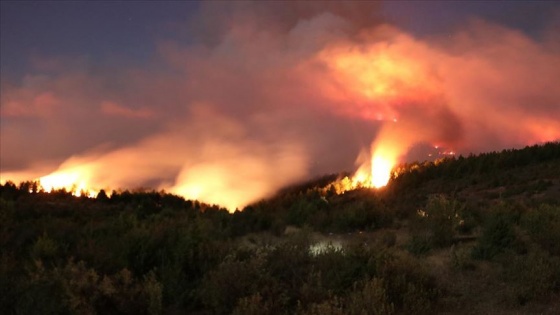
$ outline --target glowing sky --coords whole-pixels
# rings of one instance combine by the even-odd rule
[[[356,169],[355,160],[361,151],[389,152],[394,161],[427,156],[410,149],[415,146],[442,147],[464,154],[526,145],[560,139],[560,6],[558,2],[486,1],[295,2],[153,2],[1,1],[0,90],[0,179],[33,179],[61,169],[79,169],[89,184],[107,188],[151,187],[175,192],[191,198],[238,207],[272,194],[281,187],[315,175]]]

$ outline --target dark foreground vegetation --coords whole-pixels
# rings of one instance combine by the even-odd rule
[[[33,183],[0,185],[0,314],[397,314],[560,314],[560,143],[550,143],[542,146],[402,166],[397,176],[382,190],[360,189],[338,195],[335,188],[342,182],[334,176],[287,189],[277,196],[260,202],[232,214],[223,209],[159,192],[114,192],[110,196],[102,191],[97,198],[75,197],[64,191],[49,193],[38,191]]]

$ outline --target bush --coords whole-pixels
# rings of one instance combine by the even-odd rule
[[[533,241],[540,245],[545,250],[549,252],[550,254],[560,256],[560,206],[554,206],[545,204],[535,209],[531,209],[522,217],[521,224],[529,233]]]
[[[374,277],[369,280],[356,282],[353,285],[353,287],[345,297],[333,296],[326,299],[318,303],[311,304],[305,312],[301,311],[302,306],[300,304],[300,314],[311,315],[364,315],[362,314],[385,315],[394,314],[395,310],[393,305],[388,299],[384,282],[382,279]]]
[[[488,219],[483,230],[483,235],[479,238],[477,246],[473,249],[472,256],[476,259],[491,259],[513,245],[516,239],[513,227],[512,219],[510,215],[503,211],[497,211],[499,212],[492,213]]]
[[[407,250],[412,254],[419,256],[427,254],[428,252],[432,250],[432,244],[431,240],[432,240],[431,236],[426,233],[421,234],[419,233],[414,233],[409,241],[406,246]]]
[[[402,299],[403,307],[403,311],[407,314],[430,314],[433,306],[432,301],[435,292],[431,289],[426,287],[420,283],[409,282],[403,295]]]
[[[385,261],[380,269],[379,277],[384,280],[388,300],[399,310],[403,310],[407,314],[427,314],[432,310],[439,295],[434,278],[428,274],[424,267],[418,260],[411,256],[404,253],[399,255],[395,254],[392,258]]]
[[[384,231],[382,235],[381,236],[381,241],[384,246],[389,247],[393,247],[396,245],[397,237],[396,233],[392,231]]]
[[[395,313],[393,304],[389,302],[383,280],[375,277],[365,283],[360,290],[356,284],[353,291],[349,296],[347,300],[347,314],[356,315],[366,314],[379,315],[387,315]]]
[[[33,259],[40,260],[51,261],[56,257],[58,250],[58,246],[56,242],[45,233],[41,236],[40,236],[34,244],[31,250],[31,256]]]
[[[553,292],[557,292],[560,288],[560,258],[550,256],[547,252],[536,249],[525,255],[511,255],[504,258],[504,273],[505,279],[514,284],[514,292],[516,301],[522,305],[527,302],[538,298],[544,300],[552,297]]]
[[[474,270],[476,267],[472,259],[472,254],[471,256],[472,248],[458,247],[454,245],[451,249],[450,254],[450,264],[453,269],[462,270]]]
[[[19,314],[69,314],[69,309],[64,301],[66,299],[62,283],[55,278],[49,275],[41,263],[37,262],[35,269],[26,280],[23,284],[22,294],[17,297],[16,308],[14,313]]]
[[[449,199],[442,195],[437,195],[429,198],[426,208],[426,215],[429,231],[431,232],[432,244],[436,247],[445,247],[452,244],[455,232],[459,225],[460,219],[459,215],[464,206],[457,201],[458,200]]]
[[[362,262],[356,257],[350,255],[346,255],[343,250],[335,248],[334,246],[330,245],[323,251],[314,257],[313,265],[315,270],[320,274],[320,285],[326,290],[335,294],[341,294],[350,289],[355,282],[364,276],[364,271],[362,268]]]
[[[308,310],[304,312],[300,310],[299,314],[306,315],[348,315],[348,312],[344,308],[343,301],[339,297],[335,296],[325,300],[319,303],[312,304],[308,309]]]
[[[271,314],[269,306],[266,302],[264,302],[260,293],[256,293],[247,297],[241,298],[235,309],[233,310],[232,314],[237,315],[262,315]]]
[[[433,247],[439,248],[450,246],[453,242],[453,238],[457,230],[459,230],[462,221],[460,215],[464,208],[462,204],[455,200],[449,199],[442,195],[436,195],[429,198],[424,210],[418,210],[418,214],[411,222],[411,228],[413,237],[408,247],[410,252],[416,254],[422,254],[427,252]]]
[[[162,309],[162,287],[152,272],[148,273],[140,281],[132,276],[129,270],[124,269],[112,276],[101,276],[93,269],[87,268],[84,262],[75,263],[71,260],[62,268],[46,269],[40,261],[36,261],[33,269],[29,271],[25,294],[19,298],[17,312],[25,314],[68,314],[124,313],[131,314],[160,314]]]
[[[249,297],[258,292],[259,279],[264,272],[262,265],[263,261],[257,257],[252,257],[245,260],[239,260],[233,256],[228,256],[216,269],[209,272],[203,281],[201,291],[201,298],[202,302],[217,313],[231,313],[241,298]],[[242,308],[247,308],[256,302],[255,296],[238,306]]]

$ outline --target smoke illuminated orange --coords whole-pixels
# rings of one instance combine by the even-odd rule
[[[248,26],[225,34],[226,42],[204,49],[176,48],[172,45],[161,50],[163,61],[174,71],[127,71],[99,78],[83,74],[83,81],[74,79],[74,75],[61,73],[60,78],[19,86],[6,85],[2,92],[2,158],[7,160],[4,170],[13,170],[15,166],[48,163],[48,168],[34,168],[1,174],[3,180],[22,181],[37,179],[44,191],[65,189],[75,194],[92,196],[100,189],[133,189],[144,185],[235,210],[272,195],[281,188],[310,176],[310,172],[332,172],[349,158],[344,142],[357,133],[360,142],[375,134],[371,148],[353,176],[337,183],[336,192],[363,187],[381,188],[391,180],[393,167],[405,158],[410,148],[416,144],[438,144],[443,148],[439,154],[445,156],[490,149],[519,146],[560,139],[558,78],[560,74],[559,57],[554,46],[530,38],[518,31],[483,23],[473,25],[448,38],[422,39],[387,25],[372,24],[370,28],[352,29],[328,13],[302,19],[284,36],[274,37],[283,26],[271,33]],[[57,142],[64,155],[79,154],[80,158],[65,160],[58,168],[41,159],[43,147],[38,141],[21,151],[21,144],[32,139],[26,137],[44,126],[63,126],[38,138],[45,143]],[[110,130],[136,135],[111,143],[113,131],[90,136],[99,138],[84,146],[80,138],[106,120]],[[113,77],[127,83],[122,95],[113,95],[112,84]],[[107,143],[107,148],[93,155],[83,151]],[[162,123],[152,130],[153,125],[145,126],[154,117],[162,117]],[[130,73],[138,74],[138,80],[123,80]],[[25,118],[39,122],[30,130]],[[364,121],[369,123],[365,138],[361,126]],[[83,110],[74,110],[76,103],[84,103]],[[353,17],[339,16],[352,25]],[[324,156],[329,147],[333,159]],[[63,129],[79,125],[82,130]]]
[[[428,99],[441,93],[441,85],[429,69],[427,64],[422,58],[424,47],[417,52],[418,56],[412,55],[400,45],[374,41],[361,47],[351,43],[338,43],[323,50],[319,55],[319,60],[327,65],[332,74],[329,78],[335,80],[334,88],[326,91],[328,95],[336,104],[340,104],[339,111],[345,114],[372,120],[379,120],[397,122],[400,115],[398,108],[406,104]],[[399,35],[398,41],[408,42],[413,40],[405,35]]]

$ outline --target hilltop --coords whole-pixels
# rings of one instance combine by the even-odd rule
[[[387,186],[381,189],[358,189],[339,193],[347,174],[334,174],[284,189],[275,196],[232,213],[218,206],[189,200],[163,192],[147,191],[100,193],[96,198],[76,197],[63,190],[50,193],[36,191],[32,182],[0,185],[0,256],[0,309],[7,314],[63,313],[168,314],[186,313],[205,314],[411,314],[447,313],[452,314],[556,314],[560,312],[560,200],[560,143],[548,143],[522,149],[446,158],[435,161],[400,165]]]

